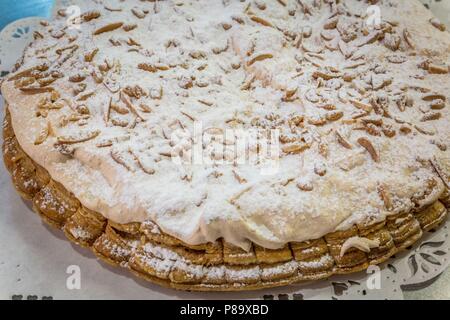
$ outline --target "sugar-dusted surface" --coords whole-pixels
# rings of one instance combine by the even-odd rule
[[[164,231],[192,244],[224,238],[229,242],[248,248],[248,239],[269,248],[279,247],[287,242],[317,238],[339,227],[344,229],[353,224],[367,220],[381,220],[391,212],[409,210],[413,205],[410,199],[424,191],[424,185],[437,175],[428,163],[416,160],[436,156],[448,162],[448,152],[438,149],[449,139],[448,106],[439,111],[441,118],[434,121],[436,114],[424,109],[423,94],[416,87],[427,88],[438,93],[448,92],[448,75],[437,75],[418,68],[426,54],[431,65],[449,62],[444,53],[449,37],[429,24],[430,15],[414,1],[384,2],[386,6],[383,19],[400,21],[396,32],[406,37],[395,54],[384,46],[382,41],[369,46],[375,31],[364,36],[357,30],[357,38],[333,51],[327,50],[317,59],[318,38],[336,38],[344,35],[318,34],[331,13],[322,7],[320,24],[288,17],[289,11],[275,2],[262,12],[247,14],[244,26],[231,17],[243,11],[245,3],[233,2],[223,11],[221,1],[207,3],[213,14],[198,16],[199,8],[184,7],[176,16],[165,2],[153,11],[149,33],[147,20],[137,19],[127,10],[107,18],[109,22],[135,20],[139,27],[129,33],[122,31],[91,37],[91,32],[107,22],[102,18],[83,25],[77,43],[81,46],[62,70],[76,83],[79,69],[87,74],[88,93],[95,89],[96,95],[86,98],[91,117],[57,129],[57,136],[63,141],[80,139],[79,133],[102,132],[96,139],[79,145],[72,160],[55,153],[52,145],[58,137],[49,137],[43,145],[35,146],[34,141],[46,122],[28,110],[38,102],[34,98],[19,96],[8,82],[3,89],[11,110],[18,139],[28,153],[79,198],[84,205],[117,222],[142,221],[149,218],[157,222]],[[304,123],[285,135],[285,140],[305,143],[310,148],[299,154],[283,154],[278,175],[266,177],[260,174],[260,167],[251,165],[239,167],[239,180],[231,167],[188,167],[181,170],[163,156],[170,145],[163,132],[174,130],[173,124],[190,127],[192,119],[202,120],[204,127],[226,127],[225,119],[242,128],[279,126],[281,130],[291,130],[285,122],[302,115]],[[134,104],[148,103],[152,110],[147,116],[145,108],[137,112],[132,108],[123,117],[118,106],[110,115],[107,109],[113,80],[123,88],[138,84],[148,91],[148,97],[133,100]],[[288,31],[304,24],[312,25],[315,37],[306,38],[300,50],[284,44],[286,35],[274,28],[262,26],[256,16],[262,16]],[[377,128],[381,115],[354,115],[369,106],[370,97],[362,92],[375,91],[380,102],[385,95],[391,98],[390,117],[383,116],[383,127]],[[91,76],[105,60],[120,62],[121,70],[103,76],[115,78],[97,86]],[[69,99],[74,85],[63,79],[55,82]],[[96,46],[100,48],[92,64],[85,62],[81,53],[93,50]],[[59,111],[51,111],[47,119],[57,122],[60,116],[72,112],[67,106]],[[168,32],[161,18],[168,14],[176,20],[176,26]],[[358,74],[350,84],[336,78],[343,71]],[[119,137],[110,148],[96,148],[103,138]],[[25,60],[24,68],[36,64],[34,46]],[[352,1],[351,13],[364,11],[365,3]],[[413,22],[399,15],[405,8],[419,18]],[[353,96],[339,100],[340,87],[348,87]],[[127,36],[143,44],[123,58],[124,52],[135,46]],[[361,116],[366,120],[345,126],[342,121]],[[131,150],[145,159],[135,162],[127,152]],[[254,77],[247,90],[242,90],[242,81]],[[297,151],[299,147],[288,142],[285,150]],[[367,142],[358,143],[363,136],[374,145],[375,154]],[[227,32],[223,30],[222,20],[233,25]],[[166,52],[166,41],[181,38],[180,44],[171,42]],[[294,179],[307,176],[307,184],[302,178],[300,189]],[[299,97],[291,100],[293,87],[297,89]],[[242,64],[237,70],[221,63],[233,64]],[[164,97],[157,97],[161,84],[164,88]],[[437,179],[436,196],[443,190]],[[44,44],[61,43],[51,37]],[[412,40],[419,55],[412,56]],[[227,38],[231,44],[225,52],[216,53],[227,46]],[[122,139],[132,128],[130,140]],[[331,103],[337,110],[322,108]],[[391,47],[390,39],[387,35],[383,41]],[[352,52],[355,60],[343,58]],[[335,136],[336,128],[347,128]],[[157,160],[152,168],[148,158]],[[323,153],[324,144],[328,150],[327,158]],[[155,52],[147,52],[149,43]],[[387,139],[394,129],[397,135]],[[111,123],[104,123],[106,113]],[[198,82],[190,84],[193,75]],[[120,127],[128,121],[129,128]],[[349,142],[353,150],[346,150]]]

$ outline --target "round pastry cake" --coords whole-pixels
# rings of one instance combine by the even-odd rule
[[[6,102],[3,156],[18,193],[33,202],[34,210],[49,224],[63,230],[69,240],[91,249],[99,258],[155,283],[182,290],[213,291],[251,290],[326,278],[332,275],[356,272],[382,262],[417,241],[425,231],[435,228],[446,219],[450,200],[450,115],[447,96],[450,91],[450,36],[444,25],[416,0],[279,0],[105,1],[79,1],[80,14],[74,16],[63,10],[50,22],[43,21],[12,75],[2,83],[2,94]]]

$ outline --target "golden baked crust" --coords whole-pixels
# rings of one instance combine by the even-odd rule
[[[449,204],[448,191],[442,195],[442,201],[437,201],[416,212],[406,212],[391,216],[385,221],[367,226],[355,226],[349,230],[331,233],[320,239],[297,243],[290,243],[280,250],[269,250],[256,245],[248,252],[219,240],[215,243],[195,246],[191,246],[161,232],[155,224],[148,222],[123,225],[109,221],[100,214],[83,207],[78,200],[60,184],[54,181],[46,171],[30,159],[20,146],[15,137],[9,112],[6,108],[6,114],[3,125],[3,155],[5,164],[12,177],[15,188],[22,197],[33,202],[33,208],[46,223],[63,231],[69,240],[84,247],[91,248],[95,255],[107,263],[129,269],[135,275],[158,285],[181,290],[198,291],[230,291],[253,290],[287,285],[303,281],[323,279],[335,274],[346,274],[364,270],[370,265],[380,264],[396,253],[410,246],[419,239],[425,231],[435,228],[446,219],[448,210],[442,203]],[[343,247],[348,240],[357,238],[377,241],[377,246],[365,252],[355,247],[350,247],[343,252]]]

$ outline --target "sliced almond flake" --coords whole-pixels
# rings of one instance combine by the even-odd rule
[[[130,123],[129,121],[125,119],[122,119],[115,117],[110,118],[111,122],[114,126],[123,127],[123,128],[127,127]]]
[[[307,120],[308,124],[314,125],[317,126],[322,126],[326,124],[327,122],[327,121],[326,117],[319,116],[315,116],[313,117],[309,117]]]
[[[385,58],[391,63],[397,64],[401,64],[407,61],[407,57],[403,55],[393,54],[395,55],[390,55]]]
[[[128,96],[121,91],[120,97],[121,95],[121,101],[125,103],[125,104],[134,115],[138,118],[142,120],[145,120],[140,114],[137,109],[128,97]]]
[[[430,160],[430,162],[432,166],[440,178],[443,182],[445,184],[446,188],[450,190],[450,177],[449,173],[444,170],[439,163],[435,157],[432,157],[434,158]]]
[[[88,100],[88,99],[96,94],[96,92],[94,91],[90,91],[92,92],[89,92],[77,98],[77,101],[84,101]]]
[[[39,145],[45,142],[52,131],[50,122],[48,121],[46,125],[41,131],[36,139],[34,143],[34,145]]]
[[[57,80],[58,79],[56,79],[52,77],[48,77],[44,78],[41,78],[36,81],[39,83],[40,87],[46,87],[48,86]]]
[[[106,139],[102,141],[101,141],[95,145],[97,146],[95,147],[101,148],[105,148],[113,146],[114,140],[112,139]]]
[[[389,126],[384,126],[382,129],[383,134],[387,137],[391,138],[395,136],[396,135],[396,131]]]
[[[33,77],[26,77],[19,79],[14,82],[16,88],[28,87],[32,85],[32,84],[36,82],[36,79]]]
[[[239,174],[238,173],[237,171],[233,169],[232,171],[234,176],[239,183],[242,184],[246,184],[248,181]]]
[[[293,143],[295,144],[286,145],[281,148],[284,153],[289,154],[298,154],[310,148],[310,145],[306,143]]]
[[[96,130],[92,131],[82,131],[75,135],[61,136],[57,137],[57,140],[58,144],[74,144],[86,142],[91,140],[94,139],[100,135],[101,131],[99,130]]]
[[[314,77],[312,78],[318,79],[316,78],[321,78],[325,80],[329,80],[338,78],[342,77],[342,74],[338,73],[329,73],[331,72],[326,73],[321,71],[315,71],[312,76]]]
[[[255,22],[264,26],[269,27],[273,27],[273,24],[270,22],[260,17],[253,15],[249,17],[251,18],[250,19]]]
[[[257,53],[252,56],[247,63],[247,66],[250,66],[254,64],[255,62],[273,58],[273,54],[269,53]]]
[[[442,114],[439,112],[428,112],[428,113],[422,116],[421,120],[422,122],[438,120],[441,118]]]
[[[117,103],[116,103],[113,101],[111,101],[110,106],[111,110],[113,110],[119,114],[123,115],[128,114],[130,113],[130,109],[122,106]]]
[[[119,12],[124,11],[120,8],[116,8],[110,7],[106,5],[104,5],[104,7],[107,11],[114,12]]]
[[[152,111],[152,110],[147,104],[141,103],[140,105],[139,103],[139,108],[142,112],[147,113],[151,113]]]
[[[449,68],[447,65],[429,64],[428,69],[429,73],[434,74],[448,74],[449,72]]]
[[[415,49],[415,45],[413,41],[410,33],[408,29],[406,27],[403,31],[403,37],[407,44],[413,49]]]
[[[184,111],[180,111],[181,115],[182,114],[191,120],[195,122],[196,121],[195,117]]]
[[[344,65],[344,69],[355,69],[361,66],[365,66],[367,63],[364,61],[355,61],[357,62],[348,63]]]
[[[94,58],[98,52],[99,50],[100,49],[96,48],[90,52],[86,53],[84,56],[84,61],[88,62],[92,62],[94,59]]]
[[[98,11],[92,10],[94,11],[89,11],[82,14],[81,17],[85,22],[89,22],[100,17],[101,15],[102,14]]]
[[[427,128],[423,126],[419,125],[414,125],[414,128],[419,132],[423,134],[432,136],[436,134],[436,133],[435,129],[431,128]]]
[[[141,9],[137,8],[133,8],[132,10],[131,8],[131,11],[135,17],[136,16],[139,19],[144,19],[146,16],[147,15],[145,11]]]
[[[335,133],[338,143],[342,145],[344,147],[348,149],[352,149],[352,145],[351,144],[345,137],[343,133],[342,133],[338,130],[336,130]]]
[[[38,72],[44,72],[48,70],[49,68],[50,67],[46,64],[42,64],[27,69],[14,74],[8,78],[8,81],[13,81],[17,80],[21,78],[33,76],[33,73]]]
[[[151,175],[152,175],[156,173],[155,166],[145,159],[144,156],[136,152],[131,151],[131,153],[133,156],[138,165],[146,174]]]
[[[373,109],[372,105],[367,104],[357,100],[351,99],[348,100],[355,106],[355,107],[364,111],[367,113],[370,113]]]
[[[374,43],[380,39],[383,35],[383,33],[379,31],[373,31],[369,33],[369,34],[358,41],[358,45],[356,46],[361,47]]]
[[[200,103],[210,107],[214,105],[214,102],[203,99],[199,99],[196,101],[200,102]]]
[[[326,114],[326,119],[329,121],[336,121],[342,118],[344,114],[343,113],[342,111],[334,111]]]
[[[127,169],[127,170],[131,172],[135,172],[135,169],[131,154],[126,151],[112,150],[111,151],[110,153],[113,160]]]
[[[255,75],[248,75],[241,86],[241,90],[246,91],[244,90],[249,90],[254,81],[255,81],[256,77]]]
[[[100,35],[100,34],[113,31],[122,27],[124,23],[122,22],[114,22],[116,23],[111,23],[104,26],[96,30],[93,34],[96,35]]]
[[[124,26],[122,27],[124,31],[129,32],[137,28],[137,24],[124,24],[126,25],[122,25]]]
[[[429,20],[432,25],[439,30],[443,32],[446,31],[446,25],[441,22],[438,18],[434,17]]]
[[[441,110],[445,108],[446,106],[446,104],[444,100],[438,99],[437,100],[433,100],[430,105],[430,108],[433,110]]]
[[[75,74],[77,75],[70,76],[69,79],[70,82],[78,83],[84,81],[86,78],[86,76],[79,74]]]
[[[52,87],[22,87],[24,88],[20,88],[20,89],[23,93],[32,95],[37,94],[48,93],[54,91],[54,88]]]
[[[77,45],[70,45],[72,46],[68,46],[61,48],[57,49],[56,52],[59,55],[63,54],[66,51],[71,51],[75,49],[77,49],[80,47]]]
[[[362,137],[358,139],[357,142],[368,151],[372,158],[375,162],[379,162],[380,160],[379,156],[376,150],[372,144],[367,138]]]
[[[63,155],[68,156],[73,156],[75,152],[76,149],[73,146],[65,144],[55,144],[54,146],[57,151]]]
[[[447,100],[446,96],[445,96],[441,94],[428,94],[424,96],[423,95],[422,100],[427,101],[441,100],[445,101]]]

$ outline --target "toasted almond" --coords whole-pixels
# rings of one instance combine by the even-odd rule
[[[101,15],[102,14],[98,11],[88,11],[90,12],[86,12],[80,16],[86,22],[88,22],[95,19],[99,18]]]
[[[436,172],[443,182],[445,184],[446,188],[450,190],[450,176],[441,166],[435,157],[434,158],[430,160],[430,162]]]
[[[381,185],[379,185],[377,189],[379,195],[382,200],[383,200],[385,208],[388,210],[392,210],[393,208],[393,204],[391,196],[388,191],[387,191],[385,186]]]
[[[440,110],[445,108],[446,104],[444,100],[439,99],[431,102],[430,107],[433,110]]]
[[[78,98],[77,97],[77,101],[84,101],[88,100],[88,99],[96,94],[96,92],[94,91],[90,91],[92,92],[89,92],[83,95]]]
[[[81,132],[77,135],[61,136],[57,137],[57,140],[58,144],[74,144],[86,142],[95,138],[100,135],[101,131],[99,130],[96,130],[92,131],[87,131]]]
[[[400,129],[400,132],[406,135],[411,133],[412,131],[412,129],[407,125],[401,125],[399,131]]]
[[[415,49],[415,44],[413,43],[411,35],[408,29],[405,28],[403,31],[403,36],[407,44],[413,49]]]
[[[137,109],[131,101],[126,94],[122,93],[124,92],[122,90],[120,97],[121,95],[121,101],[125,103],[125,104],[136,117],[142,120],[145,120],[140,114]]]
[[[311,117],[307,120],[309,124],[317,126],[322,126],[326,124],[327,123],[327,119],[324,117]]]
[[[142,112],[147,113],[151,113],[152,111],[152,109],[147,105],[143,103],[142,102],[139,106],[140,110],[142,110]]]
[[[369,123],[365,125],[363,129],[369,134],[373,136],[381,136],[381,133],[379,129],[373,124]]]
[[[445,96],[441,94],[429,94],[424,96],[421,98],[425,101],[429,101],[440,100],[446,101],[447,100],[446,96]]]
[[[16,88],[28,87],[35,83],[36,79],[33,77],[23,77],[25,78],[21,78],[15,81],[15,83],[14,83]]]
[[[373,109],[372,105],[367,104],[357,100],[351,99],[348,100],[357,108],[363,110],[368,113],[370,113]]]
[[[293,144],[282,146],[282,150],[284,153],[291,154],[298,154],[310,148],[310,145],[305,143],[297,143]]]
[[[135,172],[135,169],[130,160],[132,156],[128,152],[115,150],[111,150],[111,152],[110,153],[113,160],[124,167],[128,170],[132,172]]]
[[[247,180],[240,175],[238,174],[236,170],[232,170],[233,172],[233,174],[237,181],[241,184],[246,184],[247,182]]]
[[[273,58],[273,55],[270,53],[258,53],[260,54],[256,54],[252,57],[250,59],[247,63],[247,66],[250,66],[254,64],[255,62]]]
[[[144,19],[145,18],[147,14],[141,9],[136,8],[132,8],[134,9],[131,9],[131,11],[136,17],[140,19]]]
[[[342,133],[338,130],[336,130],[335,133],[337,140],[342,146],[348,149],[352,149],[352,145],[347,140]]]
[[[125,128],[126,127],[129,125],[129,121],[125,119],[122,119],[114,117],[115,118],[111,118],[111,122],[114,126],[121,127]]]
[[[18,72],[19,73],[14,74],[8,78],[8,81],[15,81],[21,78],[27,77],[31,77],[36,72],[44,72],[48,70],[49,68],[50,67],[46,64],[41,64],[43,65],[38,65],[34,67]]]
[[[137,28],[137,24],[125,24],[127,25],[123,25],[123,27],[122,27],[124,31],[129,32]]]
[[[35,141],[34,144],[35,145],[39,145],[45,142],[48,137],[50,133],[50,129],[51,127],[50,122],[47,122],[46,126],[43,128],[42,129]]]
[[[338,78],[342,77],[342,74],[338,73],[334,74],[335,73],[327,73],[319,71],[315,71],[312,76],[314,77],[312,78],[318,79],[316,78],[321,78],[325,80],[329,80]]]
[[[251,18],[250,19],[255,22],[267,27],[273,27],[273,24],[266,20],[260,17],[253,15],[249,17]]]
[[[319,154],[325,158],[327,158],[329,154],[329,150],[328,145],[326,142],[322,141],[318,144],[318,148]]]
[[[344,114],[343,113],[342,111],[334,111],[326,114],[326,119],[329,121],[336,121],[342,118]]]
[[[150,64],[146,63],[140,63],[138,66],[139,69],[146,71],[151,72],[153,73],[158,71],[158,69],[154,66]]]
[[[358,139],[357,142],[368,151],[372,158],[375,162],[379,162],[380,160],[379,156],[376,150],[372,144],[367,138],[363,137],[362,137]]]
[[[383,128],[382,131],[385,136],[391,138],[395,136],[396,135],[396,131],[394,129],[390,128]]]
[[[93,51],[89,52],[84,55],[84,58],[86,62],[92,62],[95,56],[99,51],[98,47],[97,49],[96,47]]]
[[[104,26],[98,29],[94,32],[94,35],[99,35],[103,33],[110,32],[122,27],[124,23],[122,22],[118,22],[114,23],[111,23]]]
[[[414,128],[419,132],[425,135],[428,135],[432,136],[436,134],[436,130],[435,132],[434,128],[427,128],[423,126],[419,125],[414,125]]]
[[[54,91],[54,88],[52,87],[24,87],[19,89],[26,94],[30,94],[30,95],[46,93]]]
[[[441,22],[440,20],[434,17],[429,20],[432,25],[436,28],[441,31],[446,31],[446,25]]]
[[[428,113],[422,116],[421,120],[422,122],[429,121],[437,120],[441,118],[442,114],[439,112],[428,112]]]
[[[79,74],[75,74],[77,75],[70,76],[69,79],[70,82],[77,83],[84,81],[86,78],[86,76]]]
[[[429,73],[434,74],[448,74],[449,72],[449,68],[447,65],[429,64],[428,69]]]
[[[249,90],[251,87],[256,78],[255,74],[250,76],[247,76],[242,85],[241,86],[241,90],[246,91],[244,90]]]

